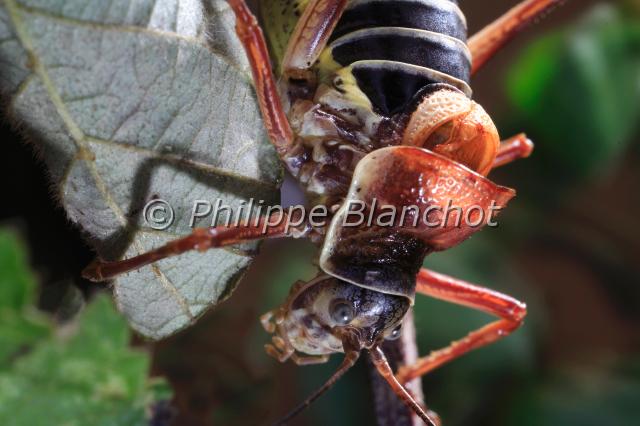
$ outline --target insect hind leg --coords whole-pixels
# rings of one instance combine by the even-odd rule
[[[491,168],[496,168],[510,163],[516,160],[526,158],[531,155],[534,148],[533,142],[523,133],[521,133],[506,140],[501,143],[498,150],[497,155]]]
[[[264,36],[255,17],[244,0],[227,0],[236,16],[236,32],[245,50],[252,72],[256,92],[264,123],[271,141],[281,158],[287,154],[293,142],[293,134],[283,107],[274,76]]]
[[[525,26],[541,16],[543,13],[548,12],[551,8],[560,4],[564,0],[525,0],[517,5],[469,39],[468,45],[472,55],[472,73],[476,72]]]
[[[510,297],[486,288],[474,285],[445,275],[422,269],[419,273],[417,279],[417,292],[439,299],[476,309],[499,317],[500,319],[470,333],[462,339],[454,342],[450,345],[418,360],[414,365],[401,367],[396,375],[399,382],[403,383],[426,374],[446,363],[465,354],[470,351],[492,343],[510,334],[522,325],[526,312],[526,305]]]

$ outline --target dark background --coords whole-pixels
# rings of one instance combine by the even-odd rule
[[[473,81],[474,97],[494,118],[504,137],[525,130],[538,146],[533,156],[493,173],[491,178],[520,192],[501,217],[499,229],[484,232],[452,250],[428,257],[425,266],[508,293],[528,303],[529,315],[525,326],[511,337],[447,365],[423,379],[427,403],[442,416],[445,425],[631,425],[640,421],[640,228],[640,145],[638,141],[638,92],[640,88],[640,40],[638,28],[639,2],[603,2],[574,0],[553,12],[528,30],[487,65]],[[231,299],[203,317],[196,326],[149,348],[154,358],[153,374],[167,375],[174,387],[178,424],[259,424],[286,412],[328,376],[338,360],[324,366],[297,367],[291,363],[278,365],[261,350],[268,337],[259,327],[257,316],[279,304],[294,280],[313,276],[314,247],[302,241],[268,242]],[[0,173],[3,194],[0,212],[0,227],[17,229],[27,242],[32,265],[41,283],[40,308],[56,311],[68,286],[78,286],[88,298],[96,289],[78,276],[94,255],[51,197],[45,173],[30,149],[5,123],[2,128],[3,153],[0,157]],[[300,425],[374,424],[366,366],[360,365],[299,420]],[[447,344],[490,320],[486,315],[419,297],[416,307],[418,341],[422,354]],[[472,33],[505,11],[514,1],[465,1],[461,2]],[[585,23],[589,16],[614,12],[618,17],[603,24]],[[585,45],[595,62],[579,62]]]

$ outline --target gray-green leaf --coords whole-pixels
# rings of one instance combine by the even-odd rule
[[[233,208],[252,198],[272,203],[277,200],[280,169],[275,153],[266,140],[244,53],[233,31],[234,15],[224,0],[3,0],[0,7],[0,91],[9,105],[9,113],[37,146],[54,182],[57,196],[73,222],[85,230],[101,257],[111,260],[133,256],[190,232],[189,220],[194,200],[221,201]],[[161,339],[189,325],[208,308],[228,295],[251,260],[255,245],[190,254],[162,261],[117,279],[113,285],[117,304],[135,330],[150,338]],[[165,200],[175,209],[175,223],[165,231],[152,230],[141,215],[144,206],[155,197]]]

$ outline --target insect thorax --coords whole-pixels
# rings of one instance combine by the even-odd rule
[[[313,69],[313,80],[289,81],[285,90],[289,104],[289,118],[296,137],[295,147],[287,158],[288,167],[317,201],[330,204],[339,200],[346,194],[355,166],[367,153],[379,148],[400,144],[407,118],[415,107],[416,99],[428,86],[436,84],[460,91],[469,96],[470,55],[466,43],[466,21],[456,3],[448,0],[352,0]]]

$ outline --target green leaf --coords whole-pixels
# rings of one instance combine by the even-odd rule
[[[125,320],[119,316],[106,296],[100,295],[93,301],[77,320],[77,330],[70,339],[59,336],[39,342],[31,352],[17,359],[13,364],[11,371],[0,372],[0,425],[27,425],[31,426],[56,424],[75,425],[132,425],[145,423],[145,411],[151,402],[167,395],[167,385],[161,381],[154,382],[147,379],[150,361],[147,354],[128,348],[130,336]]]
[[[133,2],[90,0],[6,0],[0,3],[0,90],[9,105],[9,112],[37,147],[56,187],[55,193],[73,223],[81,227],[102,257],[111,260],[134,256],[190,232],[189,220],[194,201],[201,199],[214,203],[218,199],[235,210],[249,198],[276,203],[281,172],[275,152],[266,140],[244,53],[233,31],[234,17],[225,0],[208,1],[144,0]],[[135,330],[150,338],[161,339],[193,323],[205,310],[228,296],[254,255],[255,245],[238,248],[212,250],[169,259],[119,278],[113,283],[117,304]],[[167,230],[157,231],[148,226],[141,214],[145,205],[156,197],[167,201],[175,211],[175,222]]]
[[[632,138],[640,116],[640,22],[624,17],[613,5],[600,5],[593,10],[578,24],[563,32],[551,34],[538,40],[523,53],[508,75],[507,84],[509,96],[526,123],[527,130],[537,139],[537,154],[544,158],[547,167],[552,164],[558,175],[563,172],[567,176],[588,176],[605,170],[612,161],[620,156]]]
[[[14,312],[19,312],[33,303],[35,295],[35,289],[36,283],[29,269],[25,251],[17,236],[10,231],[0,230],[0,310]]]
[[[35,299],[35,280],[29,269],[24,249],[17,236],[7,230],[0,230],[0,371],[9,367],[11,360],[39,340],[49,335],[50,331],[50,325],[43,316],[38,314],[32,307]]]
[[[147,354],[129,348],[130,334],[125,320],[119,316],[106,296],[98,296],[75,321],[54,332],[54,324],[50,319],[35,310],[35,281],[27,264],[25,251],[19,239],[11,232],[0,230],[0,425],[98,424],[103,425],[144,424],[148,404],[168,396],[167,386],[162,380],[150,381],[147,377],[150,361]]]

